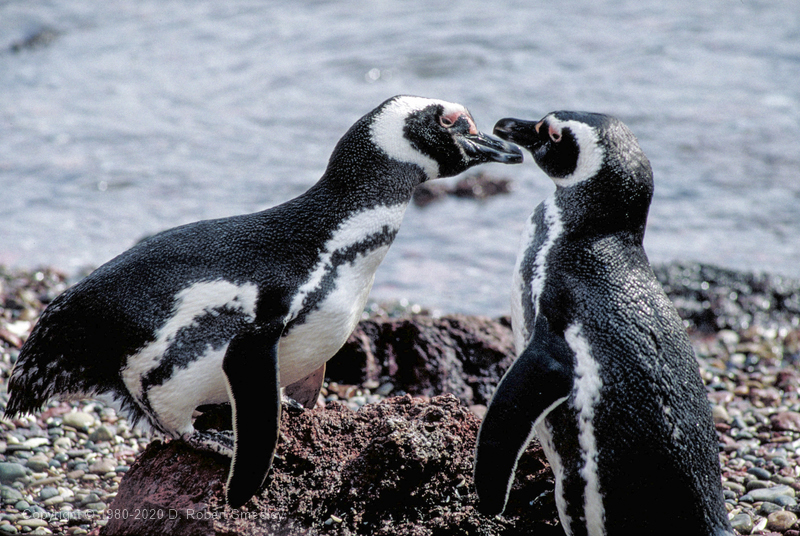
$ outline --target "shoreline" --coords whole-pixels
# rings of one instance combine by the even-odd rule
[[[800,360],[800,281],[777,276],[734,271],[698,264],[675,263],[654,266],[659,279],[687,325],[710,401],[719,439],[725,497],[734,526],[741,534],[781,533],[790,536],[800,536],[799,507],[795,496],[800,490],[800,401],[797,365]],[[41,414],[11,420],[0,417],[0,490],[3,504],[0,514],[0,534],[87,534],[108,522],[107,511],[125,473],[150,442],[148,435],[130,427],[126,420],[96,401],[48,404]],[[56,270],[10,270],[0,267],[0,402],[5,407],[7,378],[20,346],[46,304],[67,287],[66,277]],[[352,410],[398,392],[381,393],[381,385],[373,380],[349,389],[331,384],[327,394],[345,402]],[[373,316],[396,317],[424,311],[417,305],[370,306]]]

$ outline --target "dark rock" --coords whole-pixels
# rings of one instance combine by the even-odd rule
[[[311,535],[429,536],[441,534],[534,535],[559,534],[552,490],[552,476],[538,444],[534,441],[520,459],[517,476],[504,517],[487,518],[477,513],[472,476],[472,461],[479,420],[449,394],[424,401],[407,395],[366,406],[354,413],[338,403],[298,413],[283,412],[281,438],[266,489],[238,512],[224,506],[223,488],[229,464],[227,459],[196,452],[179,441],[151,444],[123,478],[109,514],[110,521],[100,532],[104,535],[132,534]],[[144,521],[115,519],[113,512],[146,508],[173,514]]]
[[[514,359],[513,335],[507,320],[497,321],[482,317],[454,315],[437,318],[421,315],[405,318],[381,318],[362,321],[340,351],[327,364],[327,378],[340,383],[359,384],[366,380],[390,379],[395,388],[416,395],[434,396],[443,393],[452,393],[467,405],[487,404],[497,384]]]
[[[783,411],[773,414],[770,418],[770,424],[774,430],[785,431],[800,431],[800,413],[789,411]]]
[[[511,180],[493,177],[484,173],[479,173],[474,175],[469,175],[458,181],[451,189],[444,184],[439,182],[423,183],[416,188],[413,195],[413,202],[420,207],[424,207],[449,195],[461,198],[476,199],[483,199],[497,195],[511,193]]]
[[[48,46],[54,42],[61,33],[53,28],[45,26],[37,29],[22,39],[12,43],[9,48],[10,52],[18,53],[27,50],[34,50]]]
[[[655,273],[668,295],[676,306],[681,317],[688,322],[691,328],[699,331],[714,332],[724,329],[743,330],[753,325],[768,327],[794,325],[793,321],[800,313],[800,281],[773,275],[734,271],[703,264],[674,263],[661,266],[654,266]]]

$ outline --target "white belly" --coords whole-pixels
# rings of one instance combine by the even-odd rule
[[[341,265],[337,268],[336,287],[307,316],[302,324],[296,325],[281,339],[279,347],[279,362],[281,386],[287,386],[301,379],[320,367],[342,347],[360,319],[374,280],[375,271],[388,250],[388,245],[359,257],[352,263]]]

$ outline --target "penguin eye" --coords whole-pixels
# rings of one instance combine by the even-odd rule
[[[452,117],[448,116],[440,116],[439,123],[445,128],[449,128],[453,126],[454,125],[454,121]]]
[[[561,132],[555,129],[551,126],[549,129],[549,135],[551,140],[556,143],[560,142],[562,138],[562,136]]]

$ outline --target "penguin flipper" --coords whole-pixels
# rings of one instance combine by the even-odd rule
[[[573,361],[574,354],[562,334],[552,332],[546,317],[540,313],[537,318],[529,344],[506,373],[494,393],[478,434],[474,468],[475,484],[479,499],[478,510],[487,515],[498,515],[504,510],[518,461],[533,436],[534,426],[554,408],[566,400],[572,389],[574,373]]]
[[[324,362],[322,366],[307,376],[295,382],[284,388],[284,394],[309,409],[315,407],[325,376],[326,365]]]
[[[233,455],[226,487],[226,500],[232,508],[240,507],[256,494],[265,481],[271,465],[279,434],[281,403],[278,357],[278,347],[283,325],[277,323],[264,326],[253,325],[233,338],[228,347],[222,365],[231,406],[234,436]]]

